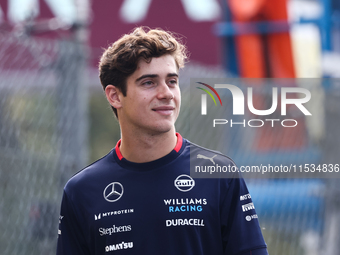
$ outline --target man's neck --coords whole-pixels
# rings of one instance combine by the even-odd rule
[[[132,162],[139,163],[143,163],[153,161],[165,156],[171,152],[175,148],[177,141],[177,137],[174,128],[168,132],[155,135],[151,134],[127,135],[122,132],[122,136],[120,148],[120,152],[124,158]]]

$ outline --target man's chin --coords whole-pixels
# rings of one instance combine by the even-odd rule
[[[166,125],[162,126],[158,126],[151,129],[150,130],[149,134],[154,136],[157,135],[163,135],[169,133],[175,133],[175,127],[173,126]]]

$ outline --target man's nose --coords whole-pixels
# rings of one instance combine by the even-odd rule
[[[173,91],[171,89],[165,81],[160,84],[159,83],[158,90],[158,98],[161,99],[173,99],[174,97]]]

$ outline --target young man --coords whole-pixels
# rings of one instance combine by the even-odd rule
[[[176,133],[174,125],[179,113],[181,101],[178,72],[184,65],[186,54],[185,47],[170,34],[161,30],[152,30],[145,32],[143,28],[137,28],[130,34],[123,36],[104,52],[100,62],[100,78],[108,101],[113,109],[121,127],[121,139],[109,154],[76,174],[65,186],[61,210],[57,254],[92,254],[109,254],[168,255],[191,254],[195,255],[240,254],[265,255],[267,252],[254,208],[247,188],[242,178],[228,179],[191,179],[189,165],[190,153],[212,158],[221,165],[235,165],[228,157],[193,144]]]

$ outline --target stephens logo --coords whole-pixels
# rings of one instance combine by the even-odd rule
[[[132,228],[131,225],[123,226],[118,226],[113,225],[112,227],[108,228],[99,228],[100,237],[101,236],[111,235],[110,236],[113,234],[123,232],[127,232],[131,231]]]
[[[201,99],[201,115],[206,115],[207,113],[207,96],[206,94],[202,94]],[[196,83],[203,85],[207,87],[214,92],[218,99],[222,107],[222,102],[220,97],[216,90],[211,86],[207,84],[199,82]],[[211,93],[211,92],[206,89],[199,87],[197,87],[197,88],[202,90],[208,94],[210,95],[210,96],[213,100],[216,106],[218,106],[217,105],[216,101],[214,97]]]
[[[187,192],[191,190],[195,185],[195,181],[189,176],[184,174],[177,177],[174,182],[175,187],[179,190],[183,192]]]

